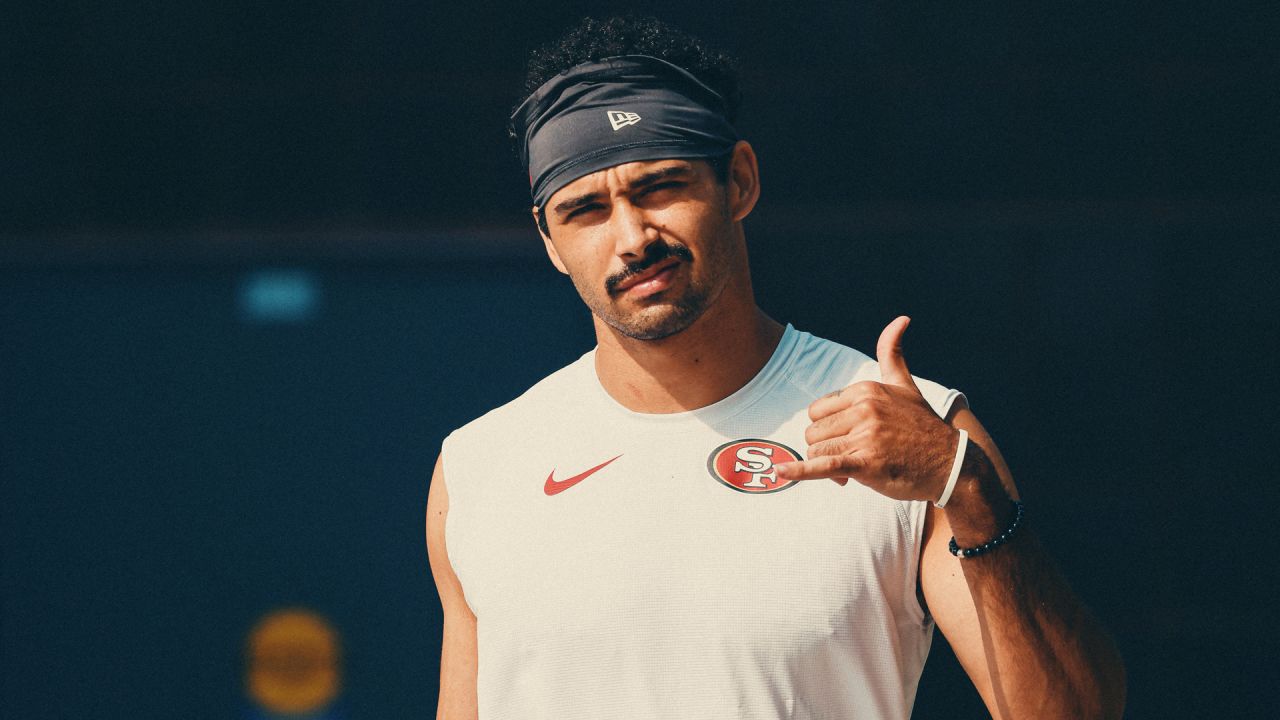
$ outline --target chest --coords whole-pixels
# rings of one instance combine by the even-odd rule
[[[772,466],[798,456],[806,421],[784,422],[767,432],[691,432],[639,439],[605,433],[595,441],[558,443],[523,455],[520,467],[500,471],[485,485],[492,490],[470,509],[467,556],[471,572],[463,578],[468,599],[481,622],[511,637],[527,634],[538,643],[591,642],[620,634],[686,641],[695,636],[713,644],[757,637],[753,645],[766,650],[772,642],[818,643],[855,625],[866,610],[899,603],[910,533],[901,505],[854,483],[842,488],[827,480],[779,483]]]

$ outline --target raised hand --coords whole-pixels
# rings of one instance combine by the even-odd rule
[[[900,500],[936,500],[942,491],[952,464],[959,433],[936,414],[916,386],[903,357],[901,340],[911,318],[899,316],[884,329],[876,347],[882,382],[863,381],[817,399],[810,405],[808,414],[812,422],[804,434],[808,447],[807,460],[777,465],[779,480],[801,480],[830,478],[843,486],[850,477],[886,496]]]

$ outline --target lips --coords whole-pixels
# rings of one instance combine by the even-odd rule
[[[622,293],[631,288],[654,279],[667,270],[673,268],[679,263],[679,259],[675,258],[671,258],[655,264],[649,268],[638,274],[629,277],[615,287],[615,293]]]

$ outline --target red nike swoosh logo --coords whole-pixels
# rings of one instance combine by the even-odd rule
[[[548,475],[544,487],[545,495],[552,496],[561,492],[575,485],[589,476],[613,462],[622,455],[613,458],[568,479],[560,481],[554,481],[554,470]]]

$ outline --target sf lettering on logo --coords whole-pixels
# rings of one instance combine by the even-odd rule
[[[773,465],[771,458],[775,451],[773,447],[748,445],[739,448],[736,452],[736,461],[733,468],[736,473],[750,473],[751,479],[742,486],[762,489],[767,487],[763,480],[767,477],[772,484],[776,478],[776,471],[772,471]]]
[[[724,485],[739,492],[754,494],[772,493],[792,487],[797,481],[778,481],[775,467],[777,463],[797,461],[801,459],[798,453],[786,446],[772,441],[752,438],[744,438],[725,443],[711,452],[708,458],[707,467],[712,477]]]

